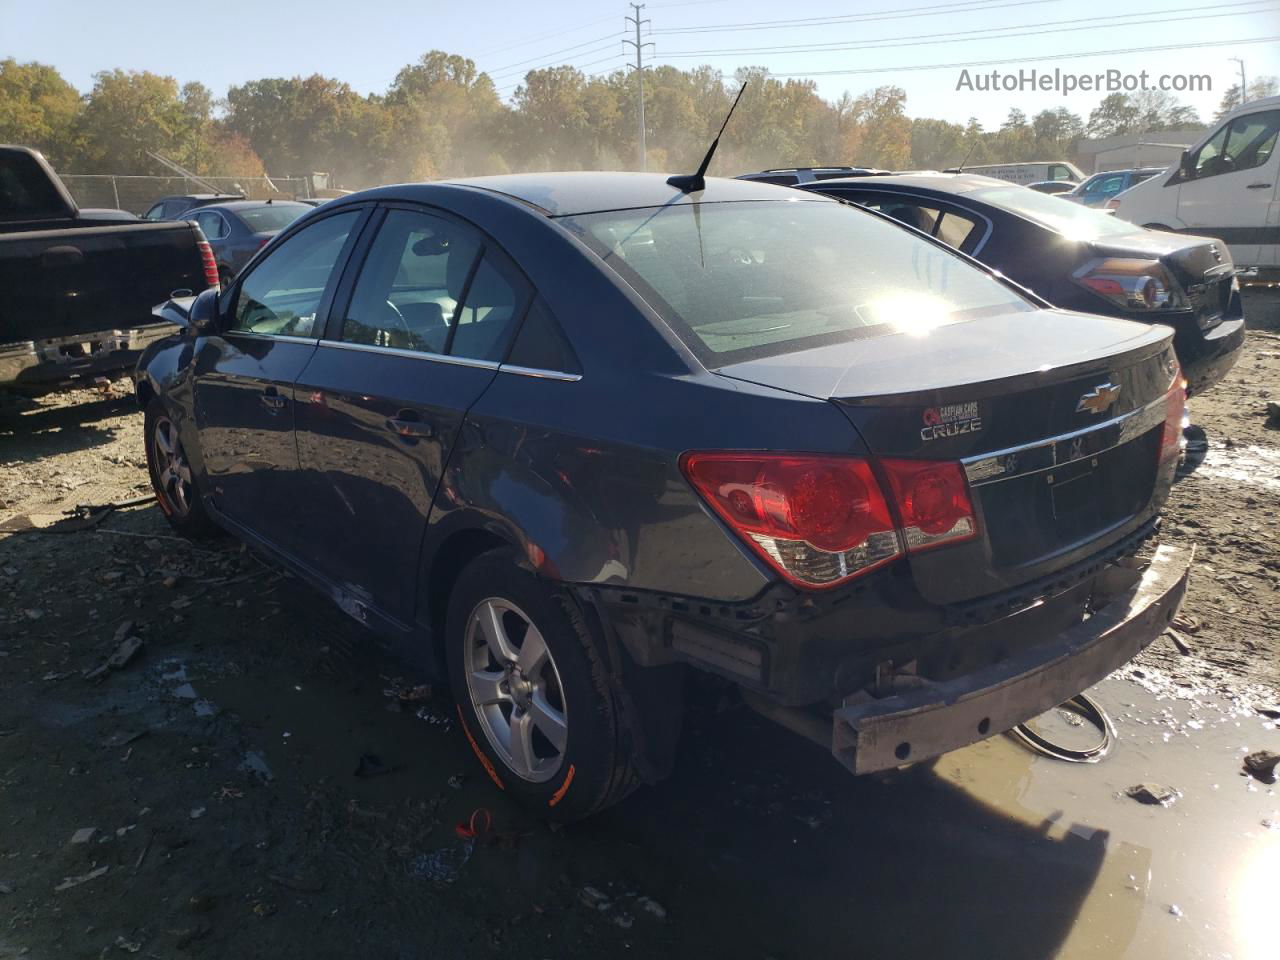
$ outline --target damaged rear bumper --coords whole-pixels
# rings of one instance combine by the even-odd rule
[[[1135,581],[1091,616],[1059,633],[1054,639],[1023,650],[1006,660],[945,682],[933,682],[892,696],[853,703],[834,710],[831,747],[834,756],[855,775],[883,770],[946,753],[1007,730],[1050,709],[1095,684],[1134,657],[1164,631],[1182,603],[1194,550],[1162,545]]]

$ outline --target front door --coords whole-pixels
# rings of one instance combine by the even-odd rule
[[[1239,115],[1224,125],[1193,154],[1190,175],[1179,184],[1178,217],[1189,232],[1215,237],[1228,243],[1235,263],[1244,266],[1276,264],[1280,233],[1280,206],[1277,202],[1277,185],[1280,181],[1280,152],[1276,151],[1277,133],[1280,128],[1280,109]]]
[[[194,364],[194,403],[207,484],[217,510],[276,547],[290,550],[296,543],[295,483],[298,462],[294,432],[293,383],[315,350],[319,334],[316,319],[336,283],[334,267],[342,262],[364,210],[348,210],[311,223],[290,237],[227,292],[218,332],[200,341]]]
[[[328,331],[296,384],[298,445],[310,506],[318,518],[309,554],[322,573],[342,590],[347,611],[363,619],[370,607],[404,625],[411,620],[415,604],[417,560],[428,515],[451,449],[466,413],[491,382],[529,297],[525,281],[476,229],[442,214],[396,207],[386,211],[349,296],[339,290]]]

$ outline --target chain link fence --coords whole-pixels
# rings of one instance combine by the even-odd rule
[[[310,185],[306,177],[201,177],[203,183],[181,176],[86,175],[61,174],[61,178],[78,205],[83,208],[110,208],[121,209],[140,215],[146,212],[161,196],[208,193],[211,185],[220,193],[239,194],[249,199],[293,199],[311,196]]]

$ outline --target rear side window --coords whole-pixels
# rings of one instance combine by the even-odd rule
[[[956,249],[967,251],[981,239],[981,231],[976,220],[954,210],[921,204],[907,197],[891,197],[872,195],[861,195],[854,198],[860,205],[877,210],[896,220],[930,235]]]
[[[543,301],[537,297],[529,309],[510,352],[507,362],[512,365],[538,370],[575,374],[582,372],[575,354],[559,325]]]
[[[427,213],[393,210],[388,213],[367,256],[341,328],[343,341],[496,362],[502,360],[513,329],[527,302],[525,286],[497,251],[483,251],[481,236],[469,227]]]
[[[34,157],[24,152],[14,151],[0,155],[0,219],[23,220],[54,218],[68,215],[68,211],[61,196],[50,180],[47,174]]]
[[[222,239],[230,233],[225,221],[218,213],[210,211],[196,214],[194,218],[201,231],[208,240],[212,241]]]
[[[164,211],[164,203],[156,203],[143,215],[143,219],[150,220],[159,220],[163,219]]]
[[[315,335],[316,315],[333,270],[360,215],[360,211],[352,211],[325,218],[300,230],[269,253],[245,278],[240,287],[234,310],[232,329],[245,332],[308,337]]]
[[[705,364],[714,368],[730,363],[873,336],[899,333],[923,335],[935,327],[987,315],[1032,310],[1030,303],[1000,282],[945,248],[854,208],[823,200],[684,203],[664,207],[599,213],[559,219],[643,297]]]

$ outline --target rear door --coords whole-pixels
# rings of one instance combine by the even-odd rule
[[[431,505],[465,413],[490,384],[532,293],[526,280],[492,243],[472,226],[438,211],[398,205],[385,210],[364,252],[358,276],[344,278],[326,334],[297,382],[298,450],[308,483],[306,498],[312,516],[308,554],[320,573],[344,591],[340,601],[357,619],[366,619],[370,609],[403,625],[411,619],[415,602],[417,558]]]
[[[195,410],[207,480],[216,506],[221,512],[276,548],[292,554],[298,547],[297,452],[294,435],[294,381],[316,348],[320,333],[315,319],[323,314],[336,286],[338,270],[352,248],[367,209],[345,209],[306,225],[261,261],[227,293],[219,331],[202,339],[193,365]]]
[[[1189,231],[1218,238],[1229,244],[1234,260],[1243,266],[1276,264],[1280,240],[1280,206],[1277,202],[1277,184],[1280,180],[1280,153],[1276,150],[1280,119],[1280,109],[1239,115],[1221,128],[1192,155],[1192,176],[1179,185],[1178,217]]]

